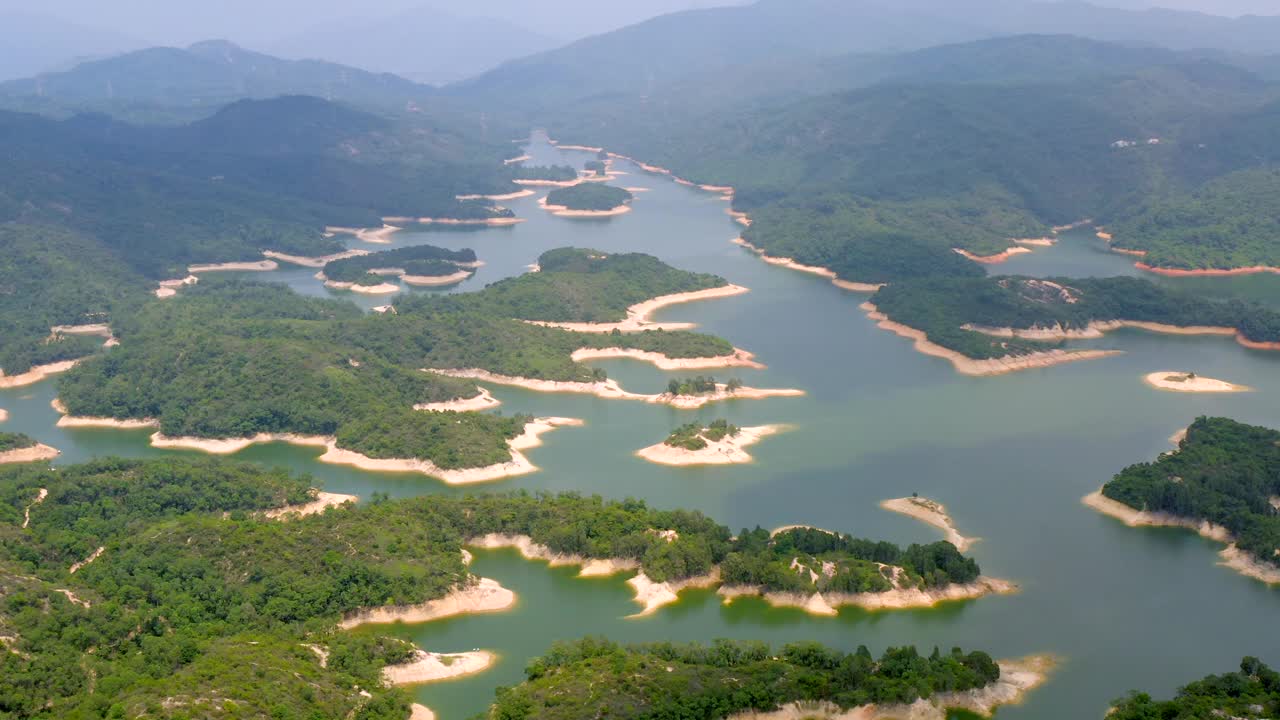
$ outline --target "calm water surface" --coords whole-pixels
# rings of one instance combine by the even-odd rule
[[[1215,565],[1218,546],[1182,531],[1129,529],[1082,506],[1079,500],[1124,467],[1169,449],[1168,436],[1204,413],[1280,427],[1280,354],[1245,350],[1229,339],[1168,337],[1126,330],[1083,345],[1124,350],[1121,356],[992,378],[958,376],[948,362],[916,354],[908,342],[876,328],[856,307],[866,298],[839,290],[820,278],[769,266],[728,242],[738,231],[718,197],[621,164],[619,185],[642,188],[629,215],[599,221],[556,218],[537,208],[537,196],[507,203],[526,223],[512,228],[399,233],[391,247],[425,243],[474,248],[487,264],[454,291],[470,291],[525,270],[546,249],[572,245],[611,251],[644,251],[684,269],[717,273],[753,291],[735,298],[670,308],[659,319],[691,321],[756,353],[769,369],[727,372],[756,387],[799,387],[808,397],[714,405],[695,413],[628,402],[494,388],[506,411],[581,417],[588,425],[550,433],[545,446],[529,453],[542,472],[492,485],[490,489],[566,490],[643,498],[658,506],[699,508],[734,528],[804,523],[905,543],[937,540],[931,528],[877,508],[880,500],[916,492],[947,503],[962,533],[984,538],[972,551],[987,574],[1019,581],[1022,593],[923,611],[870,614],[852,609],[824,619],[747,600],[724,607],[711,592],[694,592],[648,619],[626,619],[636,608],[622,579],[584,580],[506,552],[477,552],[474,571],[516,589],[521,601],[514,612],[391,629],[433,651],[494,650],[501,660],[489,673],[414,691],[442,720],[461,720],[485,709],[496,686],[518,683],[526,661],[556,640],[596,633],[627,641],[757,638],[779,643],[809,638],[847,649],[909,644],[986,649],[1001,658],[1048,652],[1062,657],[1061,669],[1022,706],[1000,710],[1000,718],[1100,719],[1111,700],[1138,686],[1162,695],[1203,674],[1230,670],[1248,653],[1280,665],[1280,644],[1271,630],[1280,611],[1280,588],[1273,589]],[[756,464],[728,468],[674,469],[648,464],[632,455],[689,419],[720,417],[741,425],[788,423],[796,429],[755,446]],[[102,455],[154,456],[145,431],[60,430],[51,407],[55,382],[0,392],[0,406],[13,414],[4,429],[24,432],[63,450],[62,464]],[[276,445],[251,448],[236,457],[311,473],[329,490],[367,496],[376,490],[399,496],[461,492],[422,476],[377,474],[318,464],[315,450]],[[1013,259],[994,272],[1069,276],[1135,274],[1131,259],[1112,254],[1087,231],[1068,233],[1057,246]],[[1145,386],[1141,376],[1156,370],[1186,370],[1255,387],[1255,393],[1217,396],[1164,393]],[[1280,306],[1280,277],[1174,281],[1217,296],[1240,296]],[[657,393],[672,375],[629,360],[600,363],[629,390]],[[308,268],[264,274],[310,294],[349,298],[367,308],[389,301],[325,290]],[[534,142],[534,163],[582,163],[592,156]]]

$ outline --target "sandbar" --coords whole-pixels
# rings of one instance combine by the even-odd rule
[[[368,624],[390,624],[400,622],[411,624],[423,623],[445,618],[463,615],[503,612],[514,607],[517,601],[515,593],[491,579],[479,578],[475,584],[462,588],[456,588],[444,597],[416,605],[373,608],[350,613],[338,624],[341,629],[350,629]]]
[[[961,692],[937,692],[927,699],[919,699],[912,704],[866,705],[843,710],[833,703],[819,702],[791,703],[769,712],[750,711],[733,715],[727,720],[947,720],[955,709],[990,718],[1000,706],[1021,704],[1025,699],[1027,694],[1046,682],[1058,661],[1050,656],[1042,655],[1013,660],[998,660],[1001,674],[997,681],[985,687]]]
[[[31,385],[42,381],[53,375],[68,371],[85,359],[81,359],[62,361],[33,367],[26,372],[18,375],[6,376],[0,369],[0,389],[6,389]]]
[[[582,151],[586,152],[599,153],[603,152],[603,148],[598,147],[570,144],[562,144],[554,140],[547,140],[550,144],[554,145],[561,150]]]
[[[280,507],[266,511],[265,516],[272,519],[287,519],[312,515],[321,514],[331,507],[338,507],[348,503],[354,503],[358,501],[358,496],[324,492],[316,489],[314,500],[303,504]]]
[[[741,428],[737,435],[727,436],[718,442],[706,441],[706,447],[699,450],[692,450],[668,445],[664,442],[640,450],[635,455],[652,463],[674,466],[726,465],[751,463],[755,459],[744,449],[759,442],[766,437],[784,431],[787,427],[780,425],[767,425],[763,426]]]
[[[507,159],[503,161],[505,165],[509,165],[521,163],[532,159],[532,156],[526,153],[522,155],[515,157]]]
[[[396,686],[415,685],[453,679],[480,673],[490,668],[496,662],[496,655],[487,651],[480,650],[463,653],[449,654],[434,653],[418,650],[409,662],[383,667],[382,678],[388,684]]]
[[[436,716],[429,708],[417,703],[412,703],[410,706],[411,712],[409,720],[436,720]]]
[[[728,390],[728,385],[718,383],[714,392],[689,395],[676,395],[665,393],[648,397],[645,401],[651,404],[663,404],[674,408],[691,410],[700,408],[712,403],[733,400],[756,399],[765,399],[783,397],[800,397],[806,395],[805,391],[796,389],[762,389],[746,387],[740,387],[733,391]]]
[[[7,411],[3,409],[0,409],[0,422],[4,422],[8,419],[9,415]]]
[[[1170,371],[1162,371],[1148,374],[1144,377],[1144,381],[1149,385],[1158,389],[1175,392],[1204,393],[1232,393],[1253,391],[1250,387],[1235,384],[1220,380],[1199,376],[1191,373]]]
[[[663,607],[677,602],[679,593],[686,589],[695,588],[712,588],[720,583],[720,570],[716,567],[710,574],[673,581],[658,583],[653,581],[642,572],[626,582],[635,592],[635,601],[644,607],[641,611],[629,616],[631,618],[645,617],[653,614]]]
[[[925,332],[890,320],[868,301],[860,306],[881,329],[888,330],[904,338],[913,340],[915,350],[923,354],[949,360],[960,374],[975,376],[991,376],[1037,368],[1043,368],[1066,363],[1109,357],[1122,354],[1122,351],[1100,350],[1068,350],[1057,349],[1013,356],[983,360],[975,360],[929,341]]]
[[[506,194],[486,195],[473,194],[471,195],[460,195],[456,196],[457,200],[461,201],[485,199],[495,201],[503,201],[517,199],[531,196],[536,194],[536,191],[529,189],[525,189]]]
[[[459,398],[443,402],[419,404],[414,406],[414,410],[433,412],[477,412],[492,409],[500,406],[501,402],[492,396],[488,389],[477,387],[478,395],[470,398]]]
[[[52,460],[60,455],[60,451],[55,448],[38,442],[35,446],[0,452],[0,464],[11,464],[37,462]]]
[[[855,282],[840,279],[834,271],[822,267],[805,265],[799,263],[790,258],[783,258],[768,256],[764,250],[752,244],[740,236],[731,240],[731,242],[745,248],[758,256],[768,264],[774,265],[827,278],[836,286],[846,290],[856,292],[873,293],[879,290],[885,284]]]
[[[557,217],[576,218],[601,218],[617,216],[631,212],[632,208],[626,204],[620,205],[608,210],[576,210],[563,205],[552,205],[547,203],[545,196],[538,203],[541,208],[550,212]]]
[[[1055,238],[1049,237],[1043,237],[1041,238],[1024,238],[1014,239],[1013,242],[1022,245],[1034,247],[1049,247],[1054,245],[1058,242]]]
[[[944,505],[928,498],[914,496],[882,501],[881,508],[914,518],[943,531],[947,541],[954,545],[960,552],[964,552],[979,538],[969,538],[960,534],[956,528]]]
[[[542,179],[516,179],[512,181],[515,184],[528,187],[555,187],[562,188],[573,187],[580,184],[585,181],[582,177],[571,181],[561,181]]]
[[[202,273],[212,272],[235,271],[267,272],[277,270],[279,266],[274,260],[265,260],[254,262],[235,262],[189,265],[188,273],[195,275]]]
[[[310,268],[322,268],[329,262],[371,254],[368,250],[358,249],[351,249],[346,251],[329,255],[316,257],[308,257],[285,254],[274,251],[264,251],[263,255],[268,258]]]
[[[988,256],[980,256],[959,248],[952,248],[954,252],[972,261],[984,264],[998,264],[1006,261],[1015,255],[1029,253],[1032,251],[1027,247],[1016,246],[1011,247],[1000,253]]]
[[[401,290],[400,286],[389,283],[380,283],[376,285],[360,285],[353,282],[343,282],[339,281],[325,280],[324,283],[325,287],[332,289],[349,291],[367,295],[377,295],[394,294]]]
[[[576,362],[598,359],[632,359],[650,363],[661,370],[693,370],[738,367],[764,369],[766,366],[754,360],[754,354],[736,347],[731,355],[701,358],[671,358],[660,353],[620,348],[582,348],[571,354],[571,359]]]
[[[403,229],[389,224],[385,224],[379,228],[359,228],[330,226],[325,228],[326,233],[333,234],[347,234],[355,236],[357,240],[373,244],[389,244],[391,235]]]
[[[424,224],[463,225],[508,226],[523,223],[525,219],[514,217],[501,217],[466,219],[421,217],[388,217],[383,220],[394,222]]]
[[[678,293],[661,296],[630,306],[626,312],[626,319],[620,322],[609,323],[562,322],[526,320],[524,322],[545,327],[554,327],[575,332],[592,333],[610,333],[616,330],[625,333],[642,332],[646,330],[688,330],[698,326],[693,323],[664,323],[654,322],[649,319],[653,313],[670,306],[692,302],[737,296],[749,292],[748,288],[731,284],[697,291]]]

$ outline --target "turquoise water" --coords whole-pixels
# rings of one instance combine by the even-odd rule
[[[1280,608],[1280,592],[1215,565],[1218,546],[1185,532],[1128,529],[1078,502],[1123,467],[1169,449],[1167,438],[1201,413],[1280,427],[1280,354],[1246,350],[1227,338],[1168,337],[1127,330],[1080,345],[1121,349],[1121,356],[992,378],[961,377],[946,361],[914,353],[909,342],[875,327],[857,307],[866,297],[836,289],[823,279],[770,266],[728,241],[739,232],[718,197],[621,164],[623,186],[643,186],[631,214],[603,220],[558,219],[536,207],[539,195],[506,203],[527,222],[513,228],[399,233],[390,247],[419,243],[474,248],[487,265],[453,292],[473,290],[526,269],[544,250],[569,245],[651,253],[680,268],[717,273],[752,290],[744,296],[669,308],[657,318],[690,321],[755,353],[769,368],[729,372],[755,387],[801,387],[809,396],[713,405],[694,413],[631,402],[493,388],[505,411],[584,418],[587,427],[557,430],[528,455],[542,472],[482,487],[486,489],[574,490],[614,497],[641,497],[658,506],[699,508],[733,527],[806,523],[898,542],[933,541],[935,530],[878,508],[880,500],[918,492],[946,503],[962,533],[984,538],[972,551],[988,574],[1021,582],[1022,593],[922,611],[871,614],[849,609],[836,618],[816,618],[746,600],[725,608],[711,592],[686,593],[681,603],[644,619],[626,619],[636,608],[621,578],[584,580],[506,552],[478,552],[474,570],[519,592],[516,611],[393,629],[430,650],[447,652],[486,648],[502,658],[493,671],[414,690],[444,720],[460,720],[484,709],[496,686],[518,682],[526,661],[554,641],[594,633],[629,641],[757,638],[777,642],[811,638],[847,649],[909,644],[983,648],[1002,658],[1049,652],[1064,660],[1051,682],[999,717],[1060,720],[1101,717],[1110,701],[1136,686],[1161,694],[1205,673],[1231,670],[1245,653],[1280,664],[1280,646],[1268,632]],[[795,429],[754,446],[755,464],[720,468],[666,468],[634,458],[634,451],[659,441],[678,423],[718,417],[743,425],[788,423]],[[4,430],[25,432],[64,451],[61,463],[105,454],[156,455],[141,432],[54,428],[54,382],[27,388],[0,391],[0,406],[13,413]],[[423,476],[368,473],[316,463],[317,450],[275,445],[250,448],[236,457],[312,473],[326,489],[366,496],[377,490],[397,496],[463,492]],[[1073,232],[1055,246],[1014,258],[992,272],[1079,276],[1133,273],[1132,259],[1109,253],[1088,232]],[[1164,393],[1145,386],[1141,376],[1156,370],[1186,370],[1258,388],[1256,393],[1223,396]],[[1195,280],[1200,290],[1278,303],[1280,277]],[[673,375],[630,360],[599,363],[628,390],[657,393]],[[388,301],[323,289],[309,268],[258,275],[286,281],[303,292],[352,298],[368,308]],[[591,156],[534,143],[534,163],[583,162]]]

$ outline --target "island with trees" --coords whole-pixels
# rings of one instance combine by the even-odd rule
[[[775,650],[765,643],[721,640],[709,645],[662,643],[623,646],[600,637],[558,643],[527,666],[522,684],[500,690],[485,717],[489,720],[609,718],[696,717],[714,720],[755,717],[883,717],[944,718],[951,709],[990,715],[998,705],[1017,702],[1046,679],[1052,664],[1045,658],[997,662],[984,652],[939,651],[923,654],[913,647],[889,648],[877,659],[864,646],[849,654],[813,642],[797,642]]]
[[[630,211],[629,203],[634,199],[634,195],[625,189],[600,183],[582,183],[571,187],[559,188],[551,191],[541,204],[543,208],[560,217],[607,217],[622,214]]]
[[[1223,335],[1235,338],[1243,346],[1259,349],[1280,349],[1280,312],[1236,300],[1218,301],[1163,287],[1138,277],[1037,279],[1008,276],[970,279],[936,278],[890,284],[881,288],[865,307],[887,329],[916,340],[918,350],[950,359],[962,373],[991,374],[1105,356],[1107,351],[1062,349],[1064,340],[1101,337],[1104,333],[1124,327],[1179,334]]]
[[[325,264],[318,276],[325,281],[326,286],[342,289],[352,289],[356,286],[377,286],[385,282],[384,277],[396,277],[406,284],[416,286],[442,286],[456,284],[470,278],[479,263],[472,249],[450,250],[429,245],[416,245],[387,251],[363,254],[331,261]]]
[[[1280,431],[1243,424],[1230,419],[1201,417],[1189,426],[1176,451],[1162,454],[1155,461],[1126,467],[1099,491],[1087,497],[1085,503],[1132,526],[1169,526],[1190,528],[1207,537],[1229,544],[1221,555],[1225,565],[1241,573],[1274,584],[1280,583]]]
[[[20,716],[47,712],[71,718],[116,705],[128,717],[164,702],[182,713],[229,712],[269,716],[279,706],[309,715],[402,720],[409,714],[408,697],[392,684],[457,676],[450,665],[474,669],[483,656],[431,654],[373,631],[347,632],[360,625],[395,621],[424,622],[464,612],[500,612],[515,600],[510,592],[467,571],[465,549],[513,545],[557,563],[604,561],[605,572],[639,571],[650,583],[669,587],[693,576],[713,574],[721,563],[734,578],[780,587],[808,588],[808,574],[788,568],[789,557],[821,557],[839,567],[826,582],[881,589],[893,573],[925,586],[972,577],[978,569],[969,561],[933,545],[900,550],[891,544],[745,531],[737,535],[697,512],[653,510],[640,501],[607,501],[575,495],[433,496],[328,507],[312,514],[274,512],[315,502],[314,479],[219,458],[174,458],[145,460],[104,459],[57,469],[28,465],[0,470],[0,581],[7,592],[0,616],[0,694]],[[846,579],[844,575],[880,567],[883,581]],[[993,682],[996,668],[984,661],[974,666]]]
[[[1110,720],[1149,720],[1155,718],[1235,718],[1241,720],[1262,720],[1280,715],[1280,674],[1255,657],[1246,657],[1241,661],[1239,670],[1221,675],[1211,675],[1180,688],[1173,698],[1159,701],[1148,694],[1136,691],[1116,703],[1106,716]]]
[[[579,172],[569,165],[531,166],[522,165],[511,169],[514,180],[517,184],[531,185],[544,184],[554,186],[566,186],[570,184],[576,184],[579,180]]]
[[[681,426],[674,430],[664,442],[638,451],[638,456],[653,463],[678,466],[743,464],[753,462],[753,457],[744,449],[759,442],[767,436],[780,432],[785,428],[775,425],[743,428],[731,424],[722,418],[708,423],[692,423]]]

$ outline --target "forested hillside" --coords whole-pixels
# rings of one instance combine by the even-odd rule
[[[1148,720],[1152,718],[1190,718],[1229,717],[1244,720],[1257,720],[1273,717],[1280,711],[1280,675],[1255,657],[1245,657],[1240,664],[1240,670],[1222,675],[1212,675],[1191,683],[1180,689],[1174,697],[1168,700],[1156,700],[1146,693],[1137,692],[1118,702],[1107,717],[1116,720]]]

